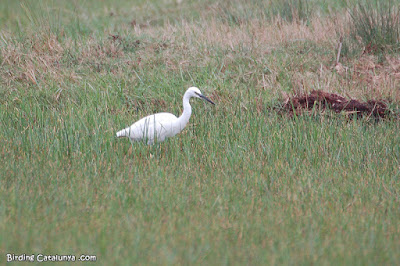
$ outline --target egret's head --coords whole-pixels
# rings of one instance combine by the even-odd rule
[[[201,98],[209,102],[214,105],[216,104],[213,102],[208,98],[202,94],[200,90],[196,87],[190,87],[187,91],[186,93],[188,93],[190,98],[191,97]]]

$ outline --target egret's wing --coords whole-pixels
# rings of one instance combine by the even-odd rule
[[[173,129],[173,125],[177,118],[175,115],[168,113],[158,113],[156,114],[147,116],[135,122],[132,126],[128,128],[129,132],[127,134],[133,139],[138,140],[142,140],[146,139],[148,141],[152,142],[156,137],[159,141],[163,141],[166,137],[170,137],[172,133],[171,132]]]

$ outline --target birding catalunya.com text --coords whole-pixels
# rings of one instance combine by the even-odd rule
[[[6,256],[6,261],[9,262],[72,262],[76,261],[83,262],[92,262],[97,261],[97,256],[95,255],[86,255],[82,254],[77,256],[75,255],[63,255],[55,254],[51,255],[47,254],[19,254],[7,253]]]

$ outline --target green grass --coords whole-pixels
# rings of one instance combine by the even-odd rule
[[[400,261],[400,180],[400,126],[397,117],[378,122],[369,119],[350,119],[345,115],[330,113],[289,117],[276,111],[281,101],[281,94],[320,89],[366,98],[383,97],[392,101],[391,108],[398,113],[398,79],[392,77],[388,82],[375,84],[374,90],[357,80],[356,70],[343,77],[327,66],[336,60],[335,43],[310,37],[319,33],[310,19],[311,34],[300,40],[294,34],[298,23],[281,21],[271,30],[271,20],[259,7],[264,5],[274,7],[276,2],[255,2],[251,10],[222,1],[208,9],[196,2],[137,2],[89,1],[83,2],[27,1],[28,11],[11,0],[8,7],[1,7],[0,56],[0,246],[2,262],[6,260],[5,254],[49,254],[97,255],[97,262],[103,265],[156,264],[296,264],[397,265]],[[162,143],[150,146],[115,138],[115,132],[147,114],[162,111],[180,114],[183,91],[194,84],[216,103],[216,107],[192,99],[193,113],[190,122],[182,133]],[[340,9],[340,4],[314,1],[313,11]],[[239,22],[209,18],[223,10],[242,18]],[[281,41],[266,38],[274,31],[283,32]],[[232,32],[230,44],[226,35],[218,37],[221,28]],[[129,24],[135,18],[137,24],[148,23],[138,31]],[[13,31],[13,21],[20,21],[19,30]],[[156,14],[157,20],[148,22],[148,14]],[[35,13],[38,19],[28,19],[27,13]],[[48,12],[49,5],[63,14]],[[256,32],[260,24],[266,33]],[[71,10],[80,10],[77,18]],[[119,36],[115,41],[110,34]]]
[[[400,12],[397,1],[377,1],[374,6],[370,3],[364,4],[360,4],[350,12],[351,18],[351,37],[357,42],[361,42],[365,48],[372,51],[366,51],[378,54],[385,50],[396,52],[399,48],[400,35],[399,16]]]

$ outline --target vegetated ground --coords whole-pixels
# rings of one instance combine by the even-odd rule
[[[295,2],[277,1],[244,3],[237,1],[83,1],[10,1],[0,5],[0,249],[2,253],[97,255],[97,262],[105,265],[120,264],[400,264],[400,163],[400,126],[397,117],[400,98],[400,57],[394,52],[371,53],[356,45],[342,49],[340,63],[336,64],[339,35],[349,38],[349,18],[346,7],[335,1],[313,1],[301,9]],[[181,134],[159,145],[147,146],[114,137],[115,132],[147,114],[164,111],[180,114],[183,91],[195,84],[216,103],[215,107],[192,99],[193,114],[188,126]],[[349,119],[348,115],[327,110],[293,116],[282,116],[277,110],[289,96],[309,94],[314,89],[365,102],[372,100],[384,101],[392,116],[378,123],[368,117]]]

